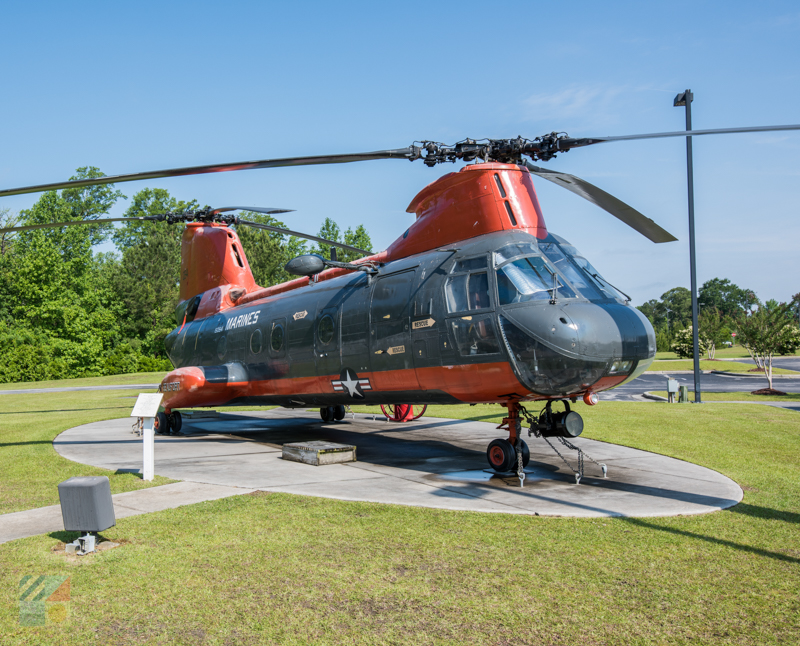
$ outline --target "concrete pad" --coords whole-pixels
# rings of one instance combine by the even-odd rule
[[[573,470],[562,461],[542,439],[528,439],[532,457],[522,489],[517,478],[486,474],[485,448],[491,440],[502,436],[491,423],[425,418],[409,424],[393,424],[366,415],[348,416],[340,422],[322,424],[317,411],[277,410],[220,415],[219,419],[184,420],[183,436],[156,437],[156,473],[195,483],[309,495],[347,500],[413,505],[445,509],[564,516],[617,516],[640,517],[706,513],[732,506],[742,500],[742,490],[735,482],[710,469],[665,456],[581,438],[572,442],[594,458],[608,465],[607,480],[597,465],[586,459],[584,479],[576,486]],[[88,424],[65,431],[53,442],[57,451],[68,459],[105,468],[140,471],[142,462],[142,440],[131,432],[131,420],[123,419]],[[280,459],[283,443],[316,441],[357,445],[358,462],[315,466]],[[552,440],[575,469],[578,455]]]
[[[112,495],[116,520],[128,517],[241,494],[249,493],[254,490],[226,486],[202,484],[193,482],[180,482],[162,486]],[[0,543],[50,532],[64,531],[60,504],[36,509],[0,515]]]

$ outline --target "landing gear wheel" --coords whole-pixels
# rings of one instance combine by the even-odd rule
[[[334,417],[333,418],[334,412],[334,407],[327,406],[320,408],[320,415],[323,422],[329,422],[333,421]]]
[[[487,457],[490,467],[496,471],[501,472],[506,472],[515,468],[516,464],[516,452],[513,446],[508,440],[502,439],[495,439],[489,445],[487,449]],[[523,449],[523,462],[525,453]]]
[[[170,432],[170,423],[167,415],[163,411],[156,414],[154,421],[154,431],[159,434],[164,435],[168,435]]]
[[[337,405],[333,407],[333,420],[340,421],[344,419],[345,415],[345,407],[342,405]]]
[[[170,428],[172,433],[176,435],[180,433],[182,426],[182,417],[180,411],[174,411],[169,415],[167,416]]]

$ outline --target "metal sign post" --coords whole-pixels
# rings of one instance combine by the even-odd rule
[[[143,480],[151,482],[154,478],[154,419],[160,406],[163,394],[140,394],[130,416],[143,418],[143,466],[142,470]]]

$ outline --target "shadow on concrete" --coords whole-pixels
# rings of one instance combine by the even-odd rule
[[[263,425],[277,427],[238,431],[231,429],[228,433],[279,448],[282,444],[290,442],[304,442],[323,439],[327,441],[358,446],[358,461],[380,466],[416,470],[423,469],[431,474],[427,478],[443,483],[439,476],[457,471],[488,467],[484,451],[461,447],[442,440],[389,436],[459,424],[467,420],[451,420],[404,426],[388,423],[385,428],[364,432],[350,431],[340,425],[330,425],[307,418],[260,418]],[[736,500],[658,487],[635,484],[592,476],[589,466],[580,485],[574,485],[574,472],[559,471],[557,466],[532,460],[527,469],[547,473],[547,480],[562,482],[581,487],[592,487],[724,508],[736,505]],[[611,514],[609,510],[542,494],[530,486],[519,488],[516,478],[495,477],[486,482],[447,483],[437,495],[443,496],[464,495],[480,498],[490,491],[500,488],[505,492],[528,499],[557,502],[577,508]],[[227,422],[238,419],[253,424],[253,418],[224,415],[218,419]],[[446,462],[431,462],[434,458],[447,458]]]

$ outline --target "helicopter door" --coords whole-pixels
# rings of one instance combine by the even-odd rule
[[[339,375],[340,369],[340,355],[339,351],[341,322],[339,306],[320,309],[316,320],[315,344],[317,368],[317,375],[321,376],[332,375]]]
[[[359,373],[368,372],[370,368],[369,339],[370,335],[369,318],[370,289],[367,277],[361,273],[354,282],[349,285],[347,290],[343,295],[341,303],[340,350],[342,370],[346,368]]]
[[[376,390],[391,391],[415,390],[419,387],[413,367],[409,311],[411,289],[414,283],[415,272],[411,270],[376,279],[373,289],[371,310],[370,353]]]

